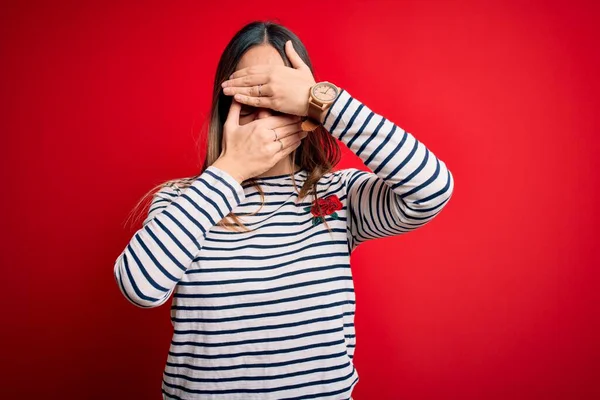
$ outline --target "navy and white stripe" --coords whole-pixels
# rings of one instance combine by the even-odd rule
[[[167,186],[154,196],[149,217],[145,220],[142,228],[137,231],[117,260],[114,268],[115,278],[123,294],[134,304],[141,307],[155,307],[166,301],[201,249],[206,232],[245,198],[244,191],[235,179],[220,169],[211,166],[179,196],[174,196],[175,189]]]
[[[357,155],[372,172],[351,168],[344,171],[348,196],[348,206],[351,211],[351,217],[348,222],[349,232],[349,244],[352,250],[366,240],[403,234],[424,225],[435,217],[449,200],[453,191],[453,177],[443,161],[439,159],[424,145],[412,135],[382,116],[375,113],[366,106],[350,96],[348,92],[343,89],[325,118],[324,125],[332,135],[342,142]]]
[[[338,219],[327,219],[331,232],[322,224],[313,225],[311,212],[303,209],[315,200],[311,195],[299,201],[290,176],[275,176],[258,179],[266,196],[262,209],[258,190],[247,184],[241,185],[224,171],[210,165],[189,188],[166,186],[154,196],[148,216],[116,261],[114,271],[117,283],[127,300],[140,307],[155,307],[165,303],[172,293],[171,315],[174,331],[163,376],[162,391],[165,399],[349,399],[359,378],[353,363],[356,341],[354,325],[355,297],[350,264],[350,253],[365,240],[401,234],[422,226],[438,214],[451,196],[453,186],[452,177],[445,165],[412,136],[343,91],[328,112],[324,125],[328,131],[355,152],[374,173],[352,168],[326,173],[317,185],[319,198],[337,194],[342,204]],[[231,210],[239,216],[251,232],[233,232],[214,225]],[[307,177],[307,172],[302,169],[293,175],[299,189]]]

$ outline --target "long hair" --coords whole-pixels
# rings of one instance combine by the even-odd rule
[[[255,45],[270,45],[276,49],[281,56],[286,66],[293,67],[285,52],[285,42],[291,40],[295,50],[314,75],[313,68],[305,46],[293,32],[280,24],[270,21],[254,21],[246,25],[235,34],[222,53],[218,64],[213,86],[212,104],[208,123],[205,158],[199,174],[195,176],[170,180],[156,186],[144,195],[134,208],[133,213],[155,192],[166,186],[170,186],[180,189],[187,188],[212,164],[218,159],[222,152],[223,127],[232,101],[232,96],[224,95],[221,85],[234,71],[243,54]],[[317,129],[304,138],[298,148],[290,154],[292,165],[298,164],[301,168],[307,171],[307,178],[298,193],[298,201],[310,194],[317,200],[317,184],[323,175],[331,171],[340,159],[340,148],[336,141],[321,124]],[[231,212],[216,224],[227,229],[237,231],[250,231],[241,221],[238,216]],[[261,198],[261,205],[252,215],[258,212],[264,206],[264,193],[253,176],[241,183],[245,186],[249,183],[257,188]],[[298,191],[293,171],[291,175],[294,189]],[[324,221],[326,227],[331,231],[326,221]]]

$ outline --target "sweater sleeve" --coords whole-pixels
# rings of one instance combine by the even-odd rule
[[[398,235],[412,231],[432,220],[448,202],[452,194],[454,185],[452,174],[443,161],[438,158],[421,142],[391,121],[372,111],[342,88],[341,93],[329,109],[324,120],[324,127],[337,139],[344,143],[351,151],[357,155],[372,172],[349,168],[342,171],[346,188],[348,213],[347,222],[349,247],[350,253],[361,243],[367,240]]]
[[[244,189],[232,176],[217,167],[210,166],[183,191],[170,186],[163,187],[153,197],[147,217],[116,260],[114,267],[114,276],[117,284],[124,296],[133,304],[141,308],[157,307],[167,300],[201,248],[208,230],[215,225],[245,199]]]

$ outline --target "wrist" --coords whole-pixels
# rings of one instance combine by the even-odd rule
[[[306,94],[305,99],[305,103],[304,110],[301,116],[302,117],[307,117],[309,116],[310,100],[311,96],[311,92],[313,85],[310,85]]]
[[[227,173],[232,177],[240,184],[246,179],[242,173],[240,173],[234,163],[227,159],[223,156],[221,156],[211,165]]]
[[[323,124],[326,116],[330,108],[333,104],[339,95],[341,89],[336,85],[330,82],[325,81],[321,82],[318,82],[311,86],[308,93],[306,107],[303,116],[309,118],[316,123]],[[324,109],[320,110],[317,109],[323,107],[323,106],[314,106],[311,110],[311,105],[312,91],[314,86],[326,84],[330,86],[330,88],[325,87],[325,99],[318,99],[314,102],[319,105],[319,101],[324,104]],[[326,93],[331,91],[331,85],[336,90],[336,94],[333,98],[329,97],[328,99]],[[321,86],[319,90],[323,90],[323,86]]]
[[[326,116],[329,109],[329,107],[328,107],[321,112],[319,121],[322,125],[324,122],[325,116]]]

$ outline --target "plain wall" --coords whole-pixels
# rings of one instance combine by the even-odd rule
[[[1,78],[0,111],[3,235],[1,257],[4,308],[2,312],[2,397],[9,399],[159,399],[162,373],[171,336],[169,304],[147,311],[131,306],[119,292],[113,276],[113,262],[139,226],[123,226],[129,212],[146,191],[164,180],[196,174],[203,158],[199,135],[209,109],[211,87],[219,56],[234,33],[250,20],[276,18],[297,33],[307,46],[319,80],[330,80],[416,137],[448,165],[456,181],[450,203],[431,223],[408,235],[363,243],[351,257],[357,296],[357,345],[355,363],[360,377],[354,399],[589,399],[600,395],[598,375],[599,347],[598,233],[599,103],[598,7],[591,1],[343,1],[116,2],[3,2],[0,23]],[[345,155],[337,168],[366,167],[341,143]]]

